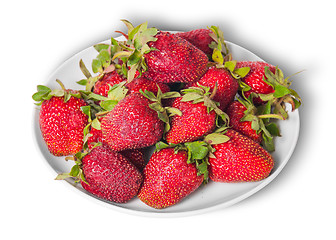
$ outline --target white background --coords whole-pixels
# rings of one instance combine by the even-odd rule
[[[2,99],[1,118],[1,160],[0,186],[1,192],[0,217],[2,221],[0,228],[0,239],[57,239],[61,238],[98,239],[104,238],[151,239],[305,239],[335,239],[336,191],[335,182],[335,155],[334,98],[336,38],[334,5],[332,1],[241,1],[209,1],[203,2],[169,1],[8,1],[1,6],[0,22],[1,28],[0,46]],[[127,214],[112,209],[89,198],[85,198],[66,183],[53,180],[56,174],[45,161],[36,146],[32,130],[32,121],[34,105],[31,96],[35,91],[37,84],[41,84],[59,65],[76,53],[96,43],[117,35],[114,30],[124,28],[119,19],[127,19],[137,25],[145,21],[161,29],[182,31],[214,25],[219,26],[224,32],[226,39],[248,49],[267,61],[282,68],[287,76],[301,70],[305,71],[295,76],[293,86],[302,96],[304,103],[300,109],[301,125],[299,141],[292,157],[284,169],[274,181],[258,193],[231,207],[199,215],[175,218],[153,218]]]

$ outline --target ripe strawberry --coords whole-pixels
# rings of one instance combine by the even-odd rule
[[[147,23],[143,23],[135,28],[129,21],[123,20],[128,29],[128,35],[125,35],[127,39],[126,46],[122,44],[117,45],[124,50],[116,53],[113,57],[113,59],[124,59],[123,69],[127,69],[128,81],[131,81],[134,77],[137,71],[142,72],[144,77],[156,82],[170,83],[177,82],[192,82],[198,80],[205,72],[207,68],[208,59],[205,53],[187,41],[173,34],[166,32],[162,32],[155,28],[147,28]]]
[[[289,81],[289,77],[285,78],[283,72],[279,68],[263,62],[256,62],[246,61],[244,62],[238,62],[237,65],[239,67],[249,67],[250,69],[249,73],[244,77],[240,80],[243,82],[242,87],[242,95],[247,99],[252,93],[253,99],[253,103],[257,105],[264,104],[267,102],[271,105],[273,109],[273,113],[281,115],[284,120],[288,118],[287,110],[285,104],[285,103],[289,103],[292,107],[292,112],[300,106],[302,101],[300,97],[294,90],[289,88],[292,82],[293,81]]]
[[[176,144],[181,143],[194,141],[212,132],[215,128],[218,121],[217,117],[221,117],[223,121],[227,122],[228,118],[226,114],[217,107],[217,103],[212,100],[213,94],[209,90],[211,88],[198,85],[200,86],[181,90],[183,97],[176,98],[172,103],[172,107],[180,110],[182,114],[178,115],[172,116],[171,121],[171,127],[169,131],[167,131],[165,138],[167,142]]]
[[[274,73],[275,73],[276,68],[270,64],[264,62],[258,61],[240,61],[242,62],[237,62],[237,67],[249,67],[250,69],[249,73],[243,78],[241,80],[250,87],[250,90],[244,91],[244,95],[247,99],[248,98],[252,92],[259,94],[266,94],[273,93],[274,91],[273,87],[264,80],[266,78],[265,73],[265,67],[269,67],[270,71]],[[253,100],[255,104],[261,104],[265,102],[260,99],[261,98],[254,98],[254,100]]]
[[[245,115],[245,111],[247,111],[247,109],[242,103],[237,100],[235,100],[230,104],[226,110],[226,112],[228,115],[230,119],[230,125],[233,129],[242,134],[248,137],[256,142],[260,144],[262,140],[262,135],[261,131],[259,132],[258,132],[252,128],[252,121],[243,121]]]
[[[82,160],[82,171],[86,181],[81,181],[83,188],[102,199],[119,203],[123,203],[127,202],[135,196],[137,195],[143,180],[143,176],[136,167],[127,160],[124,156],[119,153],[114,152],[106,146],[98,146],[92,150],[89,154],[85,155]]]
[[[182,38],[183,38],[201,50],[208,56],[210,60],[214,60],[212,58],[214,50],[214,49],[218,49],[221,52],[226,56],[229,55],[229,51],[225,42],[223,33],[219,28],[215,26],[212,26],[206,29],[198,29],[187,32],[182,32],[174,34]]]
[[[274,165],[274,161],[271,155],[258,144],[247,137],[233,130],[229,129],[224,134],[230,138],[227,142],[211,145],[215,149],[214,156],[209,158],[209,176],[211,180],[218,182],[235,182],[258,181],[268,177]]]
[[[195,165],[187,163],[188,157],[187,151],[181,150],[175,153],[173,148],[167,148],[154,153],[153,154],[150,159],[144,170],[144,180],[143,185],[138,195],[139,199],[149,206],[158,209],[168,207],[177,203],[194,191],[202,184],[204,178],[202,174],[198,176]]]
[[[108,95],[109,88],[116,84],[118,84],[124,81],[126,81],[126,78],[125,78],[116,71],[112,71],[112,72],[106,74],[105,73],[103,77],[94,84],[94,88],[93,91],[96,95],[97,94],[107,97]]]
[[[80,108],[87,105],[85,101],[81,99],[79,93],[75,91],[65,89],[62,83],[58,81],[63,86],[61,90],[52,90],[47,87],[39,85],[37,88],[38,92],[33,95],[33,99],[41,104],[39,116],[39,123],[42,135],[50,153],[56,156],[65,156],[74,154],[81,150],[83,146],[83,131],[88,122],[88,118]]]
[[[124,156],[133,164],[141,171],[143,170],[146,164],[145,155],[144,150],[142,149],[127,149],[129,150],[125,150],[118,153],[120,153]]]
[[[130,150],[126,150],[119,152],[119,153],[126,157],[126,158],[140,170],[142,171],[146,164],[144,153],[143,149],[128,149]],[[91,136],[88,139],[88,148],[91,149],[98,143],[103,143],[101,144],[106,145],[102,135],[102,131],[95,128],[91,127],[90,132],[89,132]]]
[[[215,66],[211,66],[207,71],[201,78],[199,81],[186,85],[186,87],[196,87],[198,84],[209,87],[211,92],[214,91],[216,85],[216,93],[212,100],[220,103],[219,108],[224,111],[229,104],[233,101],[236,94],[239,86],[238,82],[227,69],[223,68],[218,68]]]
[[[129,89],[128,94],[129,94],[141,91],[140,90],[144,91],[146,90],[152,92],[156,95],[157,95],[158,91],[158,87],[159,87],[162,93],[169,92],[170,90],[169,86],[166,84],[158,82],[158,83],[155,82],[147,79],[143,77],[139,77],[132,80],[130,83],[126,84],[127,89]]]
[[[202,102],[194,104],[194,103],[187,101],[182,101],[182,97],[176,98],[173,102],[172,107],[179,109],[182,113],[182,116],[176,115],[171,118],[171,128],[167,133],[165,137],[167,142],[176,144],[181,143],[194,141],[211,132],[215,129],[216,125],[216,115],[215,111],[208,112],[207,107]]]
[[[211,56],[213,49],[212,50],[209,46],[214,40],[210,35],[212,32],[212,30],[208,29],[198,29],[194,30],[186,32],[181,32],[174,34],[186,40],[204,52],[206,55]]]
[[[157,113],[149,107],[150,101],[140,93],[134,93],[123,98],[106,116],[104,116],[101,122],[101,127],[104,140],[114,151],[120,151],[128,149],[136,149],[151,146],[161,139],[164,128],[164,122],[159,119]]]
[[[193,82],[198,80],[205,72],[207,68],[208,58],[203,52],[185,40],[173,34],[165,32],[160,32],[154,36],[158,39],[148,43],[148,46],[158,50],[152,51],[144,55],[148,69],[144,74],[148,78],[156,82],[172,83],[173,82]]]

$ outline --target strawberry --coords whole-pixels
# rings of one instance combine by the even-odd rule
[[[119,153],[126,157],[126,158],[140,170],[144,170],[143,169],[146,163],[143,149],[128,149],[130,150],[126,150],[119,152]],[[104,140],[102,135],[102,131],[97,129],[93,127],[91,127],[91,129],[89,133],[90,135],[87,141],[88,145],[89,150],[90,149],[94,148],[97,143],[101,143],[104,145],[106,144]]]
[[[243,93],[247,99],[252,92],[259,94],[266,94],[273,93],[274,91],[273,87],[270,85],[264,80],[266,76],[265,75],[265,67],[269,67],[269,70],[274,73],[275,73],[275,66],[272,65],[265,62],[257,61],[239,61],[241,62],[237,62],[237,67],[249,67],[250,69],[249,73],[243,78],[241,80],[251,88]],[[261,104],[264,102],[259,98],[254,98],[254,103],[257,104]]]
[[[121,203],[127,202],[137,195],[143,180],[143,177],[139,170],[121,154],[113,151],[106,145],[94,147],[90,152],[79,152],[76,154],[74,159],[76,164],[71,169],[70,173],[62,173],[57,176],[55,180],[61,180],[70,177],[75,177],[77,182],[79,181],[84,189],[94,195],[102,199],[114,202]]]
[[[216,114],[213,110],[208,114],[207,107],[202,103],[198,103],[186,102],[181,98],[176,98],[171,106],[178,109],[182,112],[182,116],[176,115],[171,119],[171,128],[167,133],[165,137],[168,143],[172,143],[176,144],[180,143],[193,141],[198,139],[214,130],[216,125]]]
[[[159,209],[166,208],[179,202],[188,195],[195,191],[202,183],[204,178],[203,175],[197,175],[198,172],[194,164],[188,164],[188,152],[184,150],[181,150],[177,152],[172,148],[166,148],[152,154],[150,159],[144,170],[144,182],[137,197],[148,206]]]
[[[136,92],[140,92],[140,88],[143,91],[147,90],[157,95],[158,91],[158,87],[162,91],[160,92],[165,93],[170,91],[170,87],[166,84],[158,82],[158,83],[155,82],[147,79],[143,77],[139,77],[132,80],[130,83],[126,84],[127,89],[129,89],[128,94],[134,93]]]
[[[134,77],[137,71],[142,73],[144,77],[156,82],[170,83],[177,82],[192,82],[198,80],[205,72],[207,68],[208,59],[205,53],[204,53],[186,40],[168,32],[162,32],[155,28],[147,28],[147,22],[135,27],[129,22],[125,20],[123,22],[125,23],[128,29],[128,34],[125,34],[127,41],[117,46],[124,49],[114,54],[112,58],[114,60],[119,58],[123,60],[123,64],[122,69],[127,69],[127,78],[130,82]]]
[[[213,50],[208,46],[215,40],[209,35],[213,32],[209,29],[197,29],[195,30],[194,30],[186,32],[179,32],[174,35],[176,35],[186,40],[201,50],[207,55],[211,55]]]
[[[217,27],[215,26],[211,26],[210,28],[204,29],[198,29],[186,32],[179,32],[174,35],[176,35],[186,40],[201,50],[211,59],[212,54],[214,48],[218,48],[218,44],[222,44],[225,48],[225,52],[224,53],[225,55],[229,54],[229,51],[224,40],[223,32]]]
[[[116,71],[112,71],[112,72],[106,74],[105,73],[103,77],[94,84],[94,88],[93,91],[96,95],[97,94],[107,97],[108,95],[108,91],[111,89],[109,88],[124,81],[126,81],[126,78],[125,78]]]
[[[120,101],[118,103],[111,111],[104,116],[101,122],[102,135],[106,143],[115,151],[120,151],[128,149],[134,149],[148,147],[160,140],[163,134],[164,126],[164,122],[160,120],[157,113],[149,107],[150,101],[140,93],[134,93],[127,96]]]
[[[216,182],[240,182],[259,181],[269,176],[270,173],[274,165],[274,161],[271,155],[257,143],[249,138],[233,130],[229,129],[224,134],[230,138],[229,140],[223,143],[211,145],[214,149],[213,155],[209,159],[209,175],[210,179]]]
[[[124,156],[133,164],[141,171],[143,170],[146,164],[145,155],[144,150],[142,149],[129,149],[127,150],[121,151],[120,153]]]
[[[183,97],[177,98],[172,102],[172,107],[180,110],[182,114],[178,115],[172,116],[171,121],[171,128],[166,134],[165,138],[168,143],[172,143],[176,144],[181,143],[194,141],[199,139],[205,135],[209,134],[216,128],[216,123],[217,113],[224,121],[228,120],[226,114],[220,110],[217,106],[216,102],[211,100],[213,96],[209,90],[210,89],[200,85],[197,87],[185,89],[181,91],[184,94]]]
[[[230,125],[233,129],[246,136],[258,143],[260,144],[262,140],[262,133],[252,129],[252,121],[243,121],[245,115],[245,111],[247,111],[247,108],[242,103],[237,100],[235,100],[230,104],[226,110],[226,112],[228,115],[230,119]]]
[[[285,78],[283,72],[279,68],[263,62],[256,62],[246,61],[244,62],[238,62],[237,65],[239,67],[250,67],[250,72],[246,76],[241,79],[242,83],[242,96],[246,99],[252,94],[253,99],[253,103],[257,105],[264,104],[268,101],[271,105],[273,109],[273,113],[281,115],[284,120],[288,118],[287,110],[285,104],[285,103],[289,103],[291,106],[293,111],[298,108],[301,104],[301,99],[299,95],[294,90],[289,88],[292,82],[289,81],[289,77]]]
[[[284,118],[280,115],[271,113],[271,106],[269,102],[264,105],[258,106],[253,105],[251,99],[245,100],[238,98],[233,103],[229,105],[226,111],[230,119],[230,125],[233,129],[255,141],[263,146],[266,150],[270,152],[275,150],[273,139],[274,136],[280,136],[280,132],[275,122],[269,119],[278,119],[282,120]]]
[[[66,156],[74,154],[83,148],[83,131],[88,122],[88,117],[82,112],[81,108],[87,105],[78,92],[70,90],[66,90],[61,82],[57,80],[62,87],[60,90],[52,90],[46,86],[38,85],[38,92],[33,95],[33,99],[41,104],[39,115],[39,123],[42,136],[51,154],[58,156]]]
[[[144,74],[148,78],[156,82],[163,82],[167,83],[176,82],[193,82],[198,80],[206,71],[208,60],[207,56],[200,50],[185,40],[173,34],[166,32],[160,32],[154,36],[158,39],[148,43],[148,46],[158,50],[152,51],[144,55],[148,69]]]
[[[159,86],[163,93],[167,92],[171,91],[170,90],[169,86],[163,83],[157,83],[147,79],[143,77],[133,79],[130,83],[126,83],[125,86],[128,90],[128,94],[134,93],[135,92],[139,92],[140,89],[150,91],[157,95],[158,89]],[[116,72],[118,71],[113,71],[113,72],[106,74],[99,80],[95,83],[93,91],[96,95],[97,94],[107,97],[108,96],[108,92],[111,88],[113,86],[127,80],[126,78],[125,78],[121,75]]]
[[[227,69],[223,68],[218,68],[212,65],[207,71],[201,78],[200,80],[194,83],[188,84],[187,83],[186,87],[196,87],[198,84],[209,87],[212,92],[216,88],[216,93],[212,100],[219,102],[219,108],[224,111],[227,106],[233,101],[236,94],[239,86],[238,82]]]

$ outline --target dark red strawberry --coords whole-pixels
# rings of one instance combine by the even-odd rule
[[[150,159],[144,170],[144,180],[143,185],[138,195],[139,199],[151,207],[159,209],[166,208],[179,202],[184,198],[196,190],[202,183],[204,178],[203,175],[197,175],[198,172],[194,164],[187,163],[188,159],[188,155],[187,151],[181,150],[176,153],[173,148],[167,148],[154,153],[153,154]]]
[[[140,170],[143,170],[146,164],[144,153],[144,149],[128,149],[130,150],[125,150],[118,153],[120,153],[124,156],[133,164]],[[102,131],[95,128],[91,127],[90,133],[90,137],[88,139],[88,145],[89,149],[91,149],[98,143],[106,144],[104,140],[102,135]]]
[[[143,170],[146,164],[145,154],[143,149],[128,149],[130,150],[126,150],[119,152],[124,156],[133,164],[141,171]]]
[[[127,202],[137,195],[143,180],[142,175],[137,168],[126,159],[122,154],[114,152],[106,146],[99,146],[94,149],[82,159],[82,166],[81,166],[86,182],[81,181],[83,188],[95,195],[106,200],[121,203]]]
[[[214,60],[213,57],[217,58],[212,54],[214,53],[214,49],[217,49],[217,50],[215,50],[215,55],[220,52],[225,55],[223,56],[227,56],[229,55],[229,51],[227,46],[224,40],[224,35],[222,31],[216,26],[212,26],[205,29],[198,29],[186,32],[182,32],[176,33],[176,35],[186,40],[201,50],[207,55],[210,60]],[[218,49],[219,52],[216,52]]]
[[[78,92],[70,90],[66,90],[63,85],[59,82],[63,86],[61,90],[52,90],[47,87],[39,85],[37,88],[38,92],[33,95],[33,99],[41,104],[39,115],[39,123],[42,135],[50,153],[56,156],[65,156],[74,154],[81,150],[83,146],[83,131],[88,122],[88,116],[84,114],[81,108],[87,105],[85,101],[80,98],[80,94]]]
[[[104,116],[101,122],[101,127],[104,140],[114,151],[120,151],[128,149],[136,149],[151,146],[161,139],[164,128],[164,122],[160,120],[156,111],[152,110],[149,106],[150,100],[139,93],[134,93],[123,98],[106,116]]]
[[[240,61],[242,62],[237,62],[237,67],[249,67],[250,69],[249,73],[244,77],[240,80],[242,81],[250,87],[250,90],[245,91],[244,94],[247,99],[252,92],[259,94],[266,94],[273,93],[274,91],[273,87],[268,83],[265,80],[266,76],[265,75],[265,67],[269,67],[270,71],[274,73],[275,73],[276,68],[270,64],[266,63],[267,62],[255,61]],[[259,104],[265,103],[259,98],[254,98],[254,103]]]
[[[269,176],[270,173],[274,165],[274,161],[271,155],[257,143],[249,138],[233,130],[229,129],[224,134],[231,139],[223,143],[211,145],[215,149],[214,156],[209,158],[209,176],[211,180],[218,182],[242,182],[259,181]]]
[[[199,84],[205,86],[210,87],[210,91],[213,92],[216,85],[216,93],[212,100],[220,102],[219,108],[224,111],[229,104],[233,101],[235,96],[237,93],[239,85],[238,82],[227,69],[223,68],[218,68],[215,66],[211,66],[207,71],[201,78],[199,81],[186,85],[186,87],[197,87]]]
[[[236,100],[230,104],[226,110],[226,112],[228,115],[230,119],[230,125],[233,129],[250,138],[260,144],[262,140],[262,135],[261,131],[257,132],[256,130],[252,129],[252,124],[253,118],[250,119],[251,121],[244,120],[245,113],[247,109],[242,103]]]
[[[173,34],[165,32],[160,32],[155,35],[156,41],[149,42],[148,46],[158,50],[152,51],[144,55],[148,69],[144,74],[147,78],[157,82],[171,83],[174,82],[193,82],[198,80],[205,72],[207,68],[208,58],[203,52],[185,40]]]
[[[129,21],[123,20],[128,29],[128,34],[125,35],[127,39],[127,46],[120,44],[119,45],[123,50],[116,53],[113,57],[113,59],[120,58],[126,60],[123,65],[123,69],[127,69],[127,77],[130,82],[134,77],[136,72],[138,71],[142,73],[144,77],[156,82],[168,83],[179,82],[191,82],[196,81],[206,72],[208,61],[206,54],[184,39],[170,33],[160,31],[155,28],[147,28],[147,23],[143,23],[135,28]]]
[[[213,48],[212,50],[209,46],[214,40],[210,35],[212,32],[212,30],[208,29],[198,29],[194,30],[186,32],[179,32],[174,35],[176,35],[186,40],[201,50],[210,57],[212,54]]]

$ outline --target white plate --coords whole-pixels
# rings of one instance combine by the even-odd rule
[[[289,119],[285,121],[278,121],[282,136],[275,139],[276,151],[272,154],[275,160],[275,165],[269,177],[262,181],[250,183],[220,183],[210,182],[204,186],[203,185],[193,193],[174,206],[159,210],[151,208],[136,198],[125,204],[120,204],[109,202],[99,199],[88,193],[79,184],[75,185],[69,180],[67,180],[75,190],[87,197],[110,207],[114,209],[136,214],[156,216],[182,216],[205,212],[211,210],[224,208],[236,203],[252,195],[264,187],[276,177],[284,167],[290,158],[294,150],[299,134],[299,114],[297,109],[293,112],[289,112]],[[85,78],[79,68],[79,62],[81,58],[89,69],[91,69],[91,60],[97,56],[96,51],[92,46],[78,53],[63,63],[43,84],[53,88],[60,88],[55,80],[59,79],[64,83],[66,88],[83,89],[83,87],[77,84],[76,81]],[[43,156],[56,173],[69,172],[73,164],[72,160],[67,162],[61,157],[56,157],[50,154],[42,138],[39,127],[38,120],[38,115],[39,109],[35,107],[33,126],[37,144]],[[242,60],[263,61],[259,57],[247,50],[233,43],[227,42],[235,60]],[[118,41],[123,38],[117,38]]]

